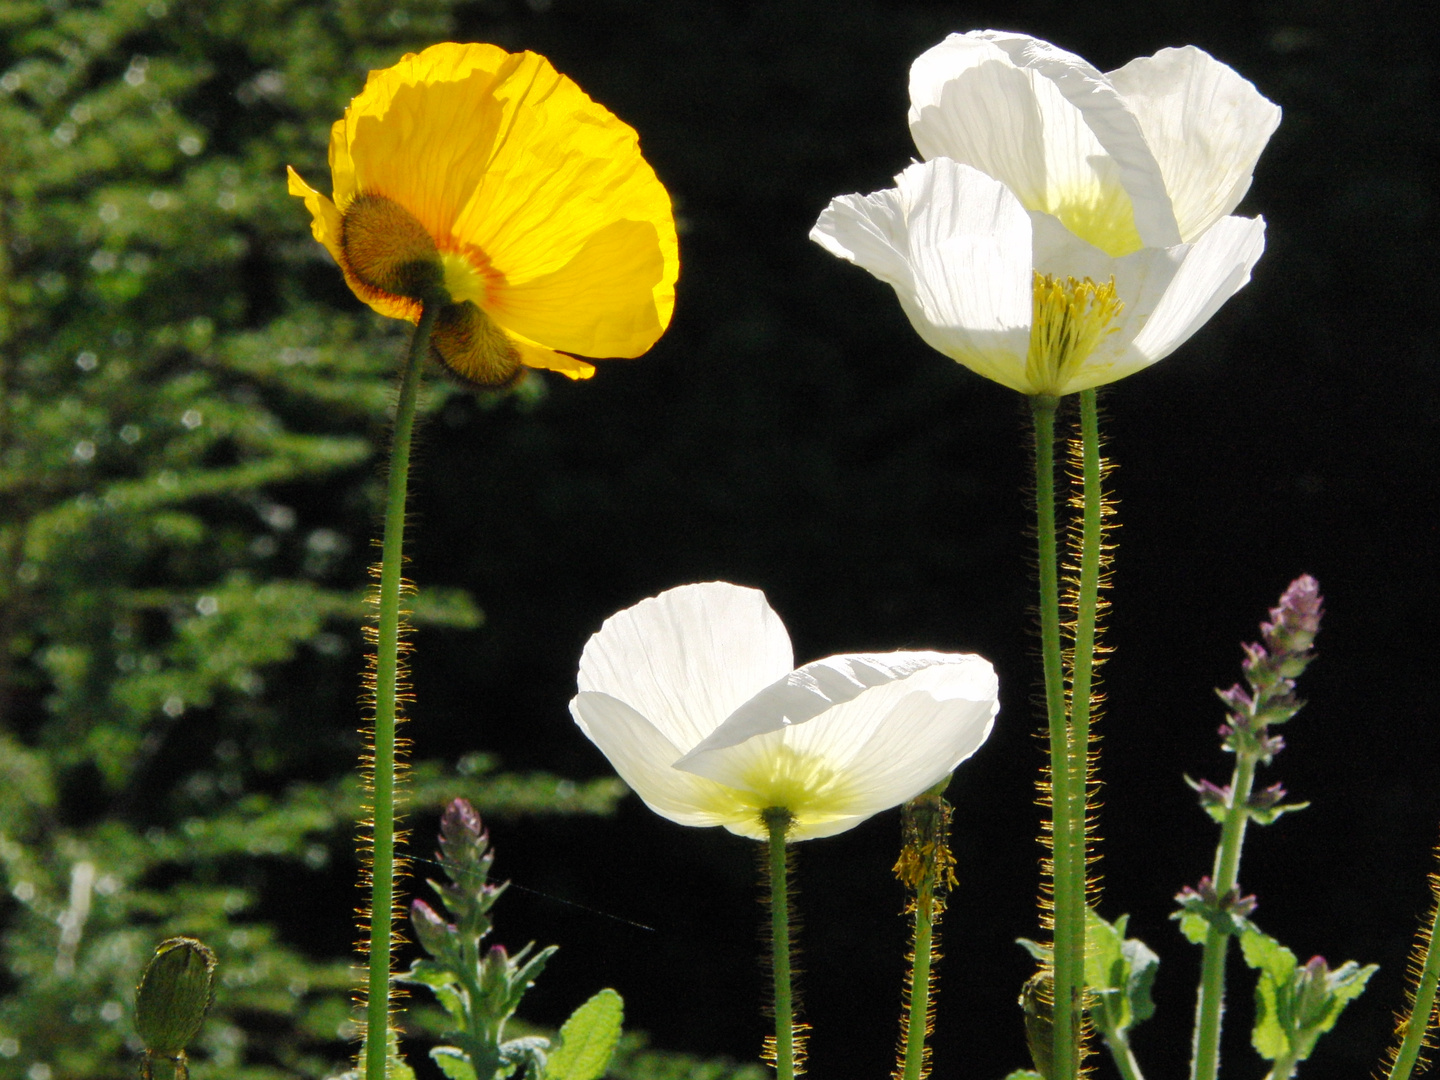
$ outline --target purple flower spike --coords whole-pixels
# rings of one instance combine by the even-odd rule
[[[1285,653],[1297,656],[1310,650],[1318,632],[1323,611],[1323,599],[1320,594],[1318,582],[1306,573],[1292,582],[1280,599],[1280,605],[1270,611],[1270,621],[1261,627],[1266,643],[1274,653]]]

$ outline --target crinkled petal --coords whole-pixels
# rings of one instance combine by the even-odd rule
[[[844,818],[853,823],[916,795],[939,780],[975,751],[988,735],[998,708],[996,678],[990,665],[978,657],[954,655],[949,662],[928,665],[905,677],[874,686],[803,723],[788,725],[737,744],[687,756],[677,767],[747,794],[756,809],[753,821],[727,826],[746,835],[765,836],[759,812],[769,806],[783,806],[793,814],[792,839],[832,834]]]
[[[289,194],[303,198],[306,206],[312,215],[312,234],[334,258],[351,290],[363,301],[382,316],[418,322],[421,307],[414,302],[382,292],[361,282],[350,271],[341,251],[341,214],[332,201],[308,185],[292,167],[287,166]]]
[[[788,634],[760,591],[719,581],[677,587],[633,606],[607,619],[582,652],[578,681],[580,692],[602,692],[623,701],[646,717],[678,750],[666,766],[699,743],[746,701],[793,669],[793,655]]]
[[[331,159],[335,204],[341,212],[361,191],[391,198],[421,222],[443,255],[464,257],[472,277],[457,294],[453,268],[446,273],[452,295],[478,303],[501,327],[550,351],[547,364],[573,376],[587,365],[553,360],[557,349],[597,356],[636,356],[648,349],[666,328],[673,311],[678,250],[669,196],[641,155],[636,134],[535,53],[509,54],[493,46],[446,43],[432,47],[372,76],[332,132]]]
[[[1219,220],[1190,247],[1163,298],[1132,343],[1133,362],[1137,369],[1167,356],[1203,326],[1225,302],[1250,280],[1250,273],[1264,250],[1265,223],[1262,217],[1250,219],[1231,216]]]
[[[649,349],[664,330],[661,315],[668,321],[669,310],[660,311],[653,301],[653,291],[666,271],[654,223],[647,221],[617,220],[593,233],[566,266],[521,284],[498,283],[490,289],[486,309],[500,326],[552,347],[597,357],[637,357]]]
[[[1052,213],[1092,243],[1117,256],[1148,243],[1179,242],[1162,177],[1135,118],[1101,74],[1079,57],[1027,36],[984,31],[952,36],[917,59],[912,67],[910,125],[918,149],[925,158],[947,156],[980,169],[1009,186],[1029,210]]]
[[[892,284],[911,323],[928,344],[980,374],[1022,392],[1032,310],[1031,225],[1025,210],[1004,184],[971,167],[942,158],[910,166],[896,178],[897,188],[885,198],[850,196],[834,200],[811,233],[813,239]]]
[[[1253,84],[1197,47],[1163,49],[1152,57],[1138,58],[1106,76],[1136,116],[1162,171],[1182,239],[1191,243],[1218,220],[1232,212],[1248,190],[1257,159],[1281,120],[1281,109],[1261,95]]]
[[[734,712],[713,732],[676,764],[683,769],[685,759],[697,754],[738,744],[756,736],[811,720],[837,704],[851,700],[867,689],[907,677],[926,667],[979,660],[975,658],[936,652],[896,652],[885,654],[841,654],[807,664],[762,690]]]
[[[681,752],[643,715],[624,702],[609,695],[593,691],[580,693],[571,701],[571,712],[578,726],[601,751],[628,786],[637,793],[652,810],[679,824],[694,826],[724,825],[754,812],[730,790],[710,780],[670,767]]]
[[[860,266],[901,294],[914,293],[915,285],[910,259],[909,239],[905,207],[899,188],[866,194],[835,197],[820,216],[809,238],[834,255]]]
[[[981,34],[1001,48],[1016,66],[1033,71],[1051,82],[1069,102],[1083,113],[1085,124],[1118,167],[1120,180],[1132,200],[1135,226],[1145,246],[1172,246],[1182,240],[1161,169],[1137,119],[1125,100],[1104,75],[1086,61],[1047,42],[1025,35],[986,31]]]

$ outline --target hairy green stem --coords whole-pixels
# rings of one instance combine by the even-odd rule
[[[1060,631],[1058,569],[1055,515],[1054,456],[1055,398],[1039,395],[1031,398],[1035,435],[1035,484],[1040,626],[1048,725],[1052,814],[1053,915],[1054,927],[1053,1080],[1075,1080],[1079,1063],[1079,1023],[1083,992],[1084,931],[1084,880],[1074,872],[1078,863],[1083,869],[1083,822],[1076,821],[1071,763],[1073,758],[1067,721]]]
[[[1440,934],[1440,901],[1436,901],[1432,914],[1432,923],[1425,940],[1425,956],[1411,1006],[1410,1014],[1405,1025],[1405,1033],[1386,1080],[1408,1080],[1425,1046],[1425,1037],[1434,1011],[1437,987],[1440,982],[1440,950],[1436,946],[1437,934]]]
[[[769,829],[768,850],[769,866],[775,1034],[774,1039],[775,1065],[777,1080],[795,1080],[794,1015],[791,975],[791,954],[786,837],[792,817],[788,810],[776,807],[762,811],[762,817]]]
[[[1072,798],[1077,802],[1073,814],[1081,833],[1078,851],[1079,862],[1073,871],[1084,885],[1087,869],[1088,843],[1085,835],[1092,698],[1101,557],[1103,498],[1096,390],[1090,389],[1079,393],[1081,421],[1083,490],[1082,527],[1070,704]]]
[[[440,302],[426,302],[409,347],[401,380],[394,422],[385,512],[376,645],[373,768],[373,855],[371,878],[369,956],[365,1058],[365,1080],[385,1080],[391,995],[391,950],[395,884],[396,698],[399,663],[399,608],[406,502],[411,444],[421,371]]]
[[[935,939],[935,928],[941,908],[937,908],[936,893],[952,863],[949,855],[947,809],[943,795],[951,780],[949,774],[930,789],[908,802],[904,808],[905,840],[897,873],[915,892],[911,958],[908,989],[908,1009],[905,1016],[898,1080],[919,1080],[926,1072],[926,1045],[929,1032]],[[913,876],[918,863],[919,877]]]
[[[1201,980],[1198,993],[1191,1075],[1192,1080],[1216,1080],[1219,1064],[1219,1048],[1225,984],[1225,970],[1230,934],[1213,923],[1209,926],[1203,948]],[[1229,802],[1216,855],[1212,880],[1216,896],[1222,901],[1237,887],[1240,858],[1249,817],[1248,807],[1258,758],[1240,749],[1232,776]]]

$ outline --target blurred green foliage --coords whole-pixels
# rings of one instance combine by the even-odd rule
[[[0,1080],[106,1077],[135,1074],[134,985],[157,940],[184,933],[209,941],[220,955],[217,1005],[195,1045],[196,1077],[323,1076],[347,1055],[349,963],[332,948],[299,949],[276,931],[275,909],[336,855],[347,860],[360,794],[352,770],[359,739],[306,719],[333,715],[358,694],[361,600],[375,490],[374,453],[383,436],[403,327],[384,324],[351,300],[282,181],[286,162],[320,180],[329,128],[369,69],[448,34],[453,0],[357,0],[316,5],[276,0],[55,0],[0,5],[0,869],[7,891],[0,903]],[[488,813],[608,812],[619,784],[496,774],[494,761],[475,755],[457,771],[421,762],[410,791],[417,804],[465,794]],[[464,592],[421,590],[413,605],[416,624],[472,629],[482,616]],[[429,413],[461,389],[433,382],[422,407]],[[351,895],[310,918],[346,924]]]

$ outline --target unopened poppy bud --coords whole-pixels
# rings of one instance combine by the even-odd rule
[[[352,200],[342,216],[340,245],[348,270],[363,284],[390,295],[427,302],[439,296],[449,298],[443,287],[444,270],[435,241],[420,222],[400,204],[382,195],[364,192]]]
[[[1033,975],[1023,986],[1019,1001],[1024,1014],[1024,1023],[1027,1043],[1035,1070],[1044,1080],[1049,1080],[1053,1069],[1053,974],[1048,970],[1042,970]]]
[[[210,1004],[217,958],[211,949],[195,938],[177,937],[161,942],[143,974],[136,993],[136,1028],[148,1054],[160,1057],[173,1058],[182,1055],[186,1046],[198,1033]]]

